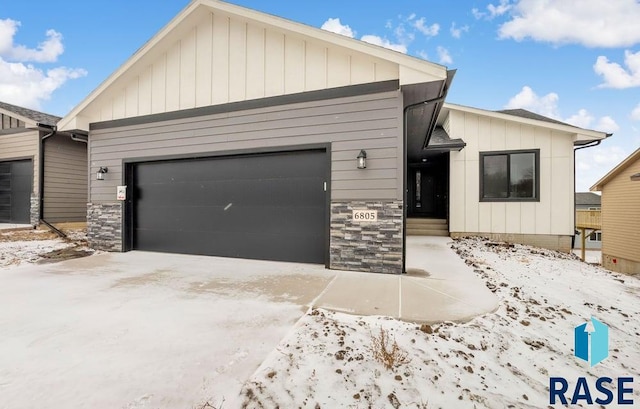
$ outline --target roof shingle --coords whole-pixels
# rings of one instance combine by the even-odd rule
[[[27,118],[33,120],[34,122],[52,126],[56,125],[61,118],[60,117],[44,113],[26,108],[2,102],[0,102],[0,108],[5,110]]]

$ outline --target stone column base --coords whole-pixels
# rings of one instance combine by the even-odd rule
[[[121,202],[116,203],[88,203],[87,222],[87,235],[90,247],[95,249],[116,252],[123,252],[122,234],[123,216],[123,207]]]
[[[332,201],[331,206],[330,249],[330,268],[344,270],[381,273],[401,274],[403,267],[403,201]],[[354,221],[352,215],[354,210],[376,210],[378,220],[374,222]]]

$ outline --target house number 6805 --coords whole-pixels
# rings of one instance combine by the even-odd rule
[[[377,211],[375,210],[353,210],[353,221],[364,222],[378,221],[377,220]]]

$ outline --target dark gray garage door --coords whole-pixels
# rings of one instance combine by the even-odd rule
[[[133,165],[132,229],[134,249],[143,250],[270,260],[325,263],[325,215],[326,203],[324,185],[326,178],[327,160],[325,151],[298,151],[285,153],[140,163]]]
[[[30,223],[30,204],[33,176],[33,168],[31,160],[21,160],[23,161],[0,162],[0,222],[5,223]]]

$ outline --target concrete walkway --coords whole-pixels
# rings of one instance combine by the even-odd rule
[[[494,311],[498,305],[498,299],[477,276],[449,246],[451,239],[444,237],[407,237],[407,274],[403,276],[347,272],[336,272],[335,277],[314,302],[312,306],[359,315],[376,315],[389,316],[407,321],[430,323],[446,321],[466,321],[474,317]]]
[[[20,224],[4,223],[0,223],[0,231],[5,231],[24,230],[28,230],[33,229],[33,226],[29,224]]]

